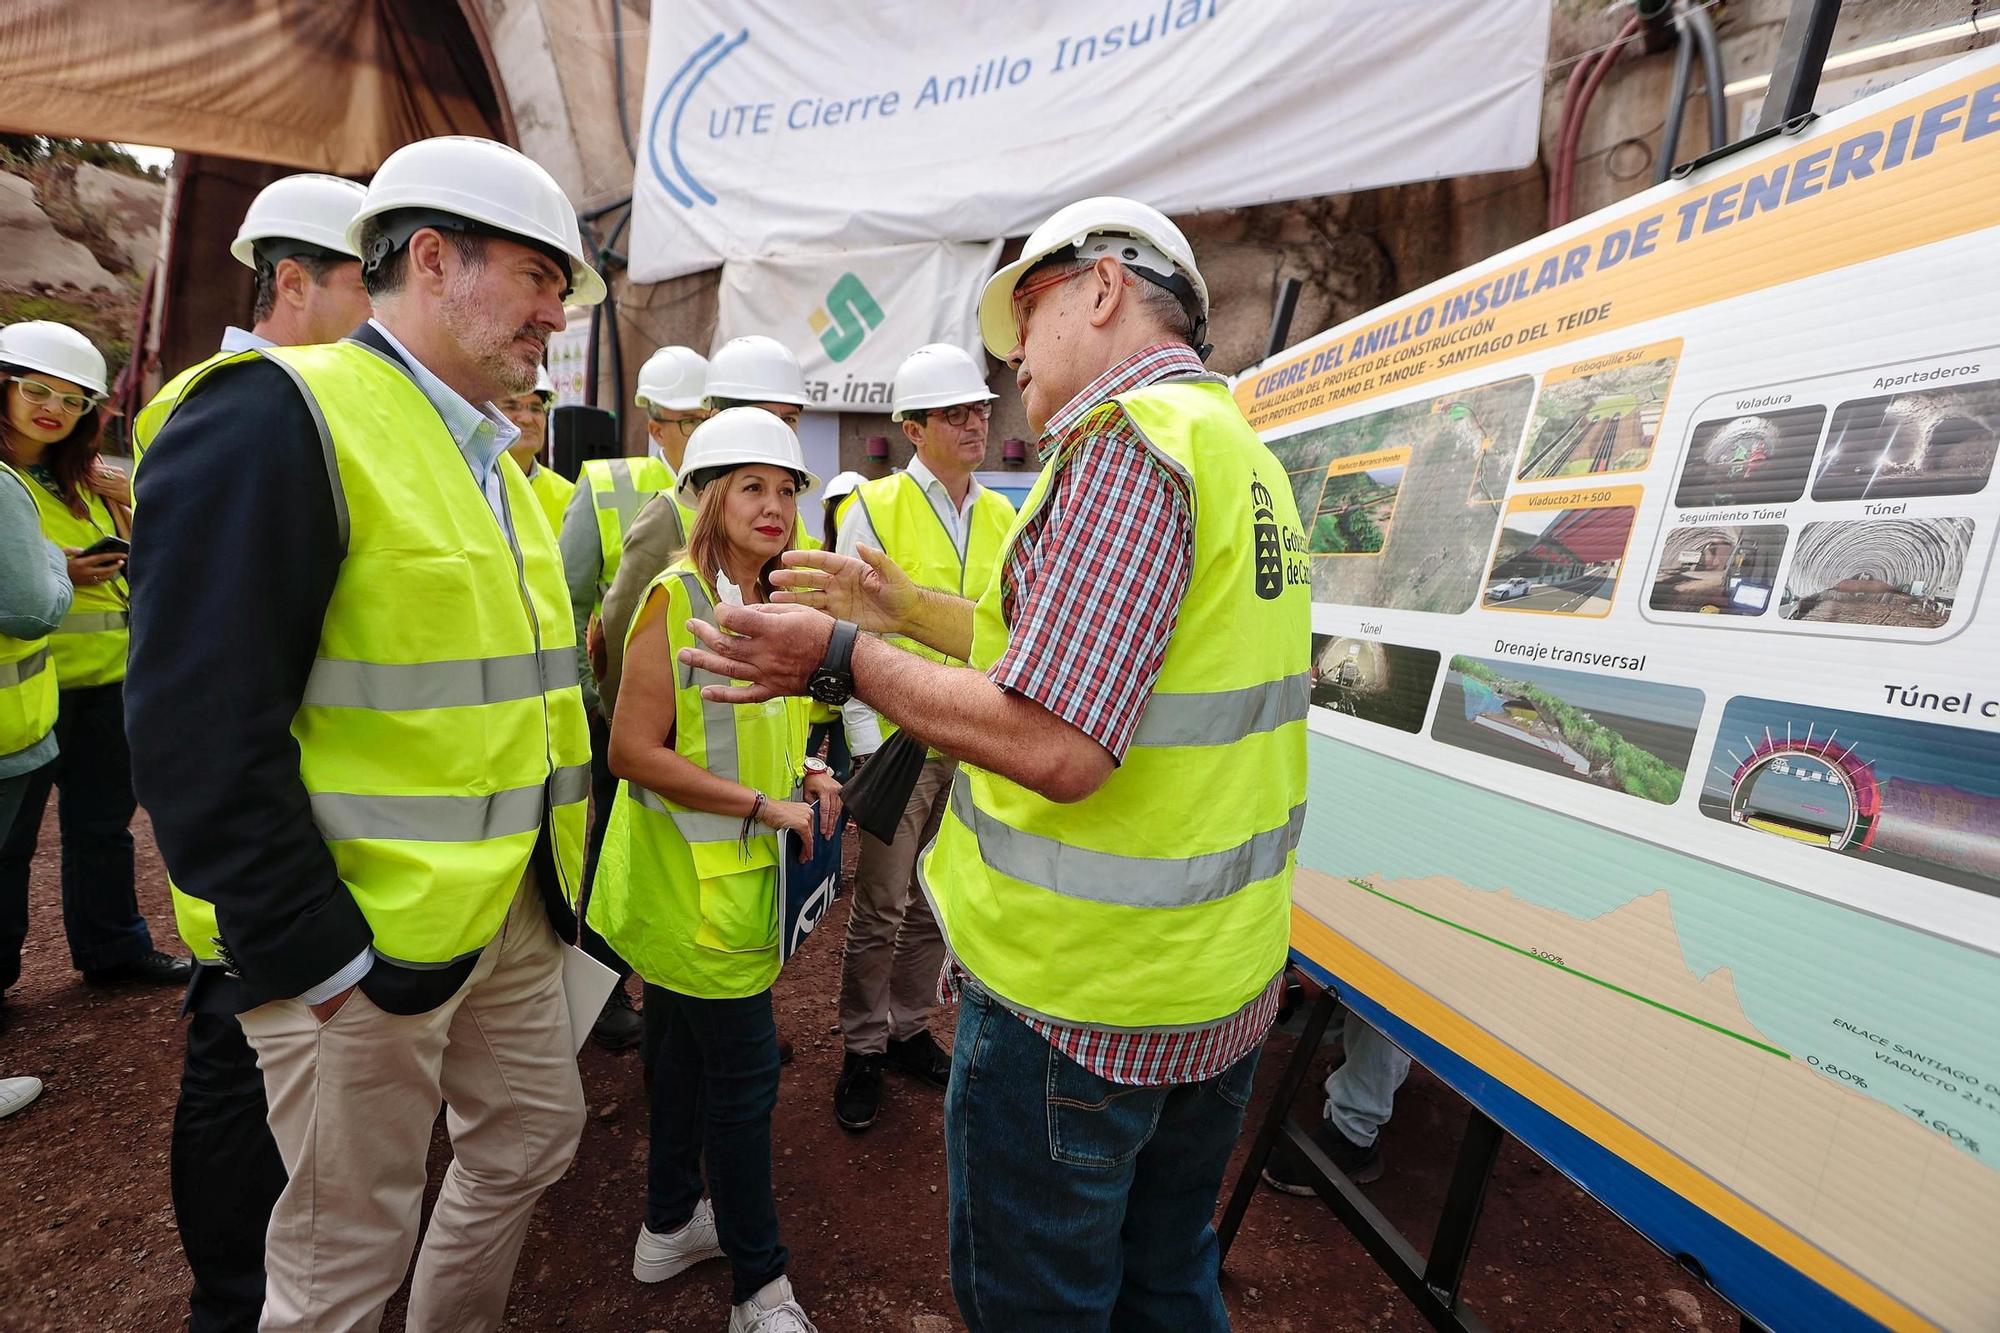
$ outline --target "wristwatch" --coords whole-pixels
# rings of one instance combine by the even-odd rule
[[[836,619],[828,644],[825,659],[806,683],[806,693],[819,702],[834,706],[845,704],[853,693],[854,682],[850,667],[853,647],[859,628],[852,622]]]

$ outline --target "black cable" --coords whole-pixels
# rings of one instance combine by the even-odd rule
[[[1686,14],[1686,21],[1700,47],[1706,86],[1706,97],[1709,111],[1710,151],[1718,149],[1732,141],[1728,128],[1723,66],[1713,22],[1703,8],[1690,7]]]
[[[628,155],[636,164],[636,148],[627,110],[625,66],[623,51],[621,11],[620,0],[608,0],[614,61],[614,80],[618,122]]]
[[[1689,30],[1689,23],[1685,4],[1676,4],[1674,27],[1676,38],[1674,70],[1666,110],[1659,153],[1655,165],[1654,184],[1663,183],[1669,179],[1675,162],[1685,111],[1685,104],[1691,81],[1695,44]]]

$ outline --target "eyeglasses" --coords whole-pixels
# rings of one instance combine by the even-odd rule
[[[1060,287],[1077,278],[1094,271],[1094,265],[1086,264],[1027,282],[1016,288],[1011,297],[1013,311],[1020,336],[1024,337],[1026,320],[1033,300],[1040,295]]]
[[[16,379],[12,382],[17,385],[24,401],[36,405],[44,404],[54,400],[61,411],[72,416],[80,416],[99,404],[103,400],[95,395],[71,393],[60,393],[51,386],[38,381],[26,379]]]
[[[670,427],[684,438],[691,436],[694,429],[706,419],[706,414],[701,413],[676,415],[669,415],[666,411],[648,408],[647,417],[649,422]]]
[[[977,402],[946,407],[925,409],[915,415],[926,421],[933,417],[940,418],[952,427],[962,427],[975,418],[982,422],[990,420],[993,408],[991,402]]]

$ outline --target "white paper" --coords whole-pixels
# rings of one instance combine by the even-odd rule
[[[573,1049],[579,1053],[606,1001],[619,981],[617,973],[575,946],[567,946],[563,968],[563,976]]]

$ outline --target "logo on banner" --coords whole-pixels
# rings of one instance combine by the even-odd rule
[[[654,109],[647,135],[647,150],[653,174],[672,199],[685,208],[694,209],[697,200],[710,206],[718,203],[717,197],[692,174],[681,157],[679,141],[680,125],[689,99],[713,69],[749,39],[747,27],[731,39],[721,32],[715,33],[681,64],[668,83]],[[672,107],[672,115],[667,127],[668,164],[662,164],[658,149],[662,119]]]
[[[827,290],[823,306],[814,310],[807,321],[829,358],[836,363],[843,361],[861,347],[870,332],[882,324],[885,312],[856,273],[846,272]]]

